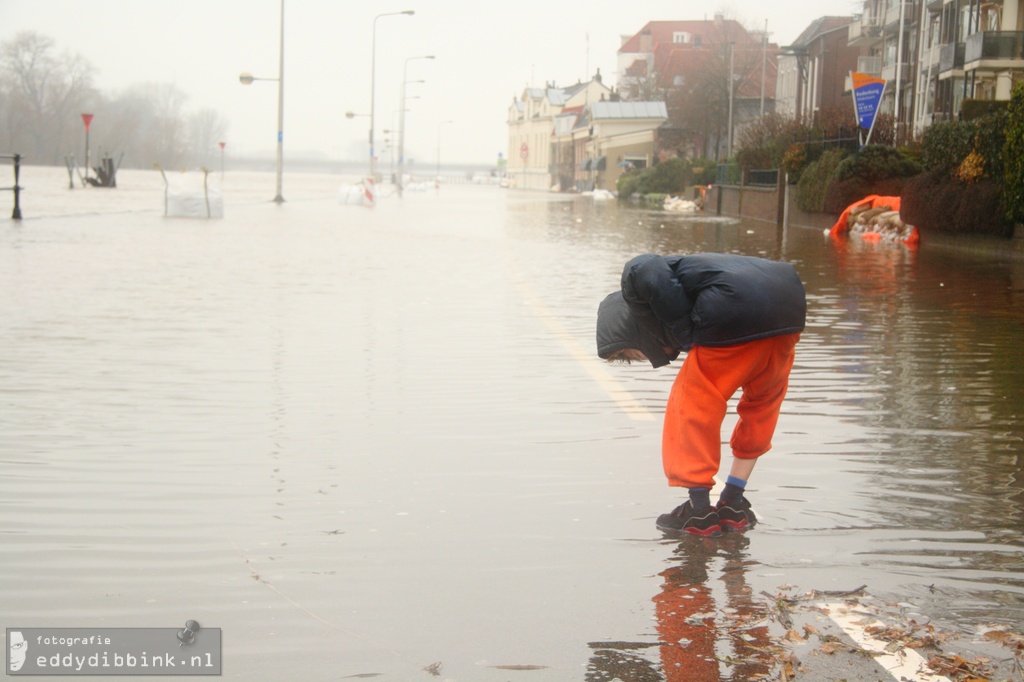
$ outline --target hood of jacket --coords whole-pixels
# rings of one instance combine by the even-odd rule
[[[655,368],[666,365],[678,357],[678,351],[669,353],[664,349],[672,344],[664,342],[665,332],[660,322],[652,315],[646,316],[635,314],[624,298],[621,290],[610,294],[599,304],[596,334],[598,356],[606,360],[616,351],[624,349],[635,349],[643,353]]]

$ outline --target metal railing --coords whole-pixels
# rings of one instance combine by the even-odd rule
[[[962,70],[965,62],[965,43],[954,43],[944,44],[940,46],[939,66],[939,72],[944,73],[955,70]]]
[[[859,56],[857,60],[857,71],[865,74],[877,76],[881,74],[882,68],[882,58],[879,56]]]
[[[901,9],[901,2],[894,2],[886,11],[883,25],[888,29],[899,23]],[[910,22],[914,16],[913,7],[914,2],[904,1],[902,5],[904,5],[904,10],[903,15],[905,24]]]
[[[716,177],[715,184],[722,185],[740,185],[742,181],[742,169],[739,163],[719,163],[716,168]]]
[[[1024,60],[1024,32],[1014,31],[1003,31],[991,32],[987,31],[970,35],[967,39],[964,58],[966,63],[982,60]]]
[[[773,187],[777,187],[778,181],[779,169],[752,169],[747,171],[745,184],[750,186]]]

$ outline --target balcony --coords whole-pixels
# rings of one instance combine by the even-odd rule
[[[884,24],[886,29],[898,30],[898,25],[900,17],[901,5],[904,9],[904,26],[909,25],[914,18],[913,6],[913,2],[907,1],[901,2],[896,2],[888,8],[885,15]]]
[[[903,63],[898,70],[896,64],[892,64],[882,67],[881,72],[881,78],[889,82],[894,82],[898,79],[901,83],[906,83],[909,81],[910,71],[908,63]]]
[[[880,76],[882,71],[882,58],[879,56],[859,56],[857,62],[857,72],[875,76]]]
[[[965,43],[948,43],[940,46],[939,67],[939,77],[942,79],[962,75],[965,61]]]
[[[989,32],[974,33],[967,38],[964,60],[965,66],[968,70],[1004,70],[1010,68],[1024,68],[1024,32],[1011,32],[1007,31]]]
[[[881,38],[881,27],[878,15],[862,14],[859,21],[855,21],[849,25],[848,34],[848,46],[866,46],[874,44]]]

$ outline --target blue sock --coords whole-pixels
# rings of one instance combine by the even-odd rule
[[[696,512],[710,507],[710,488],[689,488],[689,496],[692,507]]]
[[[725,487],[721,494],[719,501],[727,504],[737,502],[742,499],[746,484],[746,480],[740,479],[730,475],[727,479]]]

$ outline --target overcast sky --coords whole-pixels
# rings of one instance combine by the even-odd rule
[[[655,0],[598,3],[575,0],[514,0],[507,2],[456,0],[285,0],[285,75],[284,155],[319,152],[331,158],[368,158],[369,116],[346,119],[345,111],[370,114],[372,34],[376,22],[376,95],[375,124],[378,153],[384,162],[383,129],[397,127],[400,91],[405,67],[408,100],[405,143],[408,157],[422,163],[436,163],[439,133],[442,162],[493,163],[506,148],[508,104],[528,85],[571,84],[588,78],[599,68],[607,86],[615,86],[616,54],[623,35],[635,35],[649,20],[709,20],[717,10],[757,30],[767,26],[772,42],[788,45],[818,16],[855,14],[863,4],[852,0],[733,0],[703,3]],[[188,94],[188,109],[216,109],[228,120],[227,153],[273,153],[277,128],[277,84],[269,81],[242,86],[237,77],[245,70],[258,77],[277,77],[281,0],[0,0],[0,42],[23,30],[34,30],[55,40],[57,49],[81,54],[96,68],[96,85],[107,94],[144,81],[171,83]],[[375,16],[412,9],[413,16]],[[435,54],[435,60],[407,58]]]

